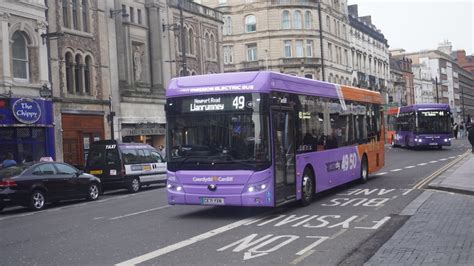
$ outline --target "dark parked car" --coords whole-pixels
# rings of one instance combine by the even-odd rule
[[[98,199],[101,189],[100,179],[92,175],[83,172],[66,163],[52,162],[42,162],[31,165],[19,165],[6,168],[0,170],[0,212],[5,206],[17,205],[26,206],[33,210],[42,210],[47,202],[57,202],[63,200],[85,198],[89,200],[94,200]]]

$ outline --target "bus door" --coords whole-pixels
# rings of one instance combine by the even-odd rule
[[[276,206],[290,200],[296,199],[296,188],[295,165],[295,153],[294,118],[294,111],[290,109],[277,108],[279,109],[271,109],[272,119],[273,137],[274,163],[275,174],[274,176]]]

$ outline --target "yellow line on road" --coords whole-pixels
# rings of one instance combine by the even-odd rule
[[[449,168],[451,167],[463,159],[468,155],[471,153],[468,151],[467,151],[463,154],[462,154],[458,157],[445,165],[430,175],[421,180],[414,185],[413,189],[419,189],[423,188],[423,187],[434,179]]]

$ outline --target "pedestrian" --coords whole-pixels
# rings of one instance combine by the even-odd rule
[[[14,160],[13,154],[10,152],[8,152],[5,160],[3,160],[1,166],[2,164],[2,168],[6,168],[9,167],[14,166],[18,163]]]
[[[453,129],[454,138],[457,139],[458,131],[458,125],[459,124],[455,123],[454,122]]]
[[[158,151],[162,157],[163,158],[165,159],[166,158],[166,154],[165,149],[163,145],[159,145],[159,147]]]
[[[459,125],[459,130],[461,140],[464,136],[465,127],[463,122]]]
[[[474,153],[474,125],[471,124],[470,128],[468,130],[468,139],[471,144],[472,148],[472,153]]]

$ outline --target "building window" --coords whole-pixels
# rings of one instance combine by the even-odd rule
[[[291,46],[292,42],[291,40],[288,40],[284,41],[284,57],[287,58],[291,58],[292,56],[292,48]]]
[[[227,2],[227,0],[219,0],[219,3],[220,5],[228,3]]]
[[[304,77],[309,79],[313,79],[314,78],[313,74],[305,74],[305,76]]]
[[[232,33],[232,20],[230,16],[228,16],[224,18],[224,24],[223,35],[231,35]]]
[[[326,27],[328,32],[330,33],[331,31],[331,23],[330,18],[328,15],[326,18]]]
[[[256,30],[256,17],[253,15],[249,15],[245,17],[245,32],[249,33],[251,32],[255,32]]]
[[[331,43],[328,43],[328,58],[331,62],[333,60],[333,56],[332,45]]]
[[[92,67],[91,58],[90,56],[87,56],[85,61],[84,74],[84,85],[85,93],[87,94],[91,94],[91,71]]]
[[[80,55],[76,55],[75,62],[74,77],[75,75],[75,93],[81,93],[82,91],[82,67],[83,67],[82,63],[82,59]]]
[[[301,40],[296,40],[295,45],[295,47],[296,57],[300,58],[304,56],[303,49],[303,41]]]
[[[142,13],[141,9],[137,9],[137,14],[138,24],[142,24]]]
[[[73,93],[74,91],[73,71],[74,64],[73,61],[72,54],[68,52],[65,57],[66,59],[66,84],[67,90],[69,93]]]
[[[216,43],[215,38],[213,34],[211,34],[210,37],[211,56],[210,58],[213,59],[217,58],[216,47]]]
[[[134,23],[135,22],[134,13],[134,9],[133,7],[129,7],[129,10],[130,22]]]
[[[77,30],[79,25],[78,24],[78,7],[77,0],[72,0],[72,8],[73,24],[73,29]]]
[[[27,40],[24,34],[16,30],[12,37],[12,50],[13,72],[13,78],[28,79],[29,77],[29,64],[28,55]]]
[[[87,5],[88,0],[82,0],[82,22],[83,26],[82,30],[85,32],[87,32],[89,31],[88,16],[88,3]]]
[[[233,46],[225,46],[223,47],[224,55],[224,64],[233,64]]]
[[[62,6],[63,26],[67,28],[71,27],[70,26],[69,21],[68,8],[69,8],[68,4],[68,0],[63,0],[62,2]]]
[[[253,44],[248,44],[246,45],[247,57],[247,61],[256,61],[257,59],[257,44],[255,43],[251,43]]]
[[[188,52],[190,54],[194,54],[194,34],[192,29],[189,29],[188,41],[189,45]]]
[[[290,21],[290,12],[286,10],[284,12],[283,10],[282,17],[282,29],[289,29],[291,28]]]
[[[307,40],[306,43],[306,56],[309,57],[313,57],[313,41],[311,40]]]
[[[312,15],[310,11],[306,11],[305,14],[305,29],[311,29],[312,27]]]
[[[211,57],[210,41],[210,38],[208,33],[206,33],[205,35],[205,39],[206,55],[208,59]]]
[[[302,16],[300,11],[295,11],[294,14],[294,18],[293,16],[294,22],[294,28],[297,29],[301,29],[302,27]]]

